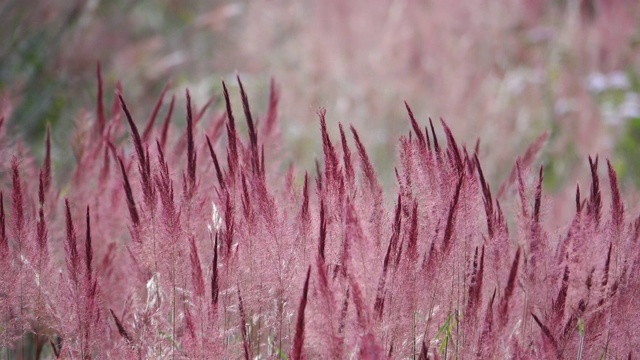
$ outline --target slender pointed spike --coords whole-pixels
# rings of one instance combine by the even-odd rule
[[[132,339],[131,337],[125,329],[121,322],[115,314],[113,310],[109,308],[110,314],[111,314],[113,318],[117,328],[120,335],[128,344],[132,344]]]
[[[437,154],[438,153],[440,152],[438,141],[435,133],[435,131],[432,120],[433,119],[429,118],[429,123],[433,139],[434,144],[434,148]]]
[[[421,146],[422,147],[426,147],[426,140],[423,133],[422,132],[418,123],[415,118],[413,113],[410,107],[406,101],[404,101],[405,106],[408,114],[410,118],[411,124]]]
[[[4,193],[0,192],[0,255],[6,258],[9,254],[8,240],[6,236],[6,222],[4,208],[4,203],[3,194]]]
[[[121,94],[118,92],[118,97],[120,101],[122,109],[125,113],[126,117],[132,133],[132,136],[141,169],[144,169],[144,164],[146,164],[144,149],[140,135],[137,127],[125,102]]]
[[[463,170],[463,164],[461,155],[457,144],[450,129],[444,120],[440,117],[440,121],[444,129],[446,136],[447,136],[448,146],[453,156],[455,163],[459,173]]]
[[[237,76],[237,80],[239,85],[242,101],[244,114],[246,119],[249,132],[250,141],[252,148],[257,147],[257,135],[254,124],[253,117],[251,113],[247,94],[241,81],[239,76]]]
[[[611,196],[612,200],[611,205],[611,212],[612,220],[619,232],[624,222],[624,205],[622,201],[618,183],[617,175],[612,165],[608,159],[607,162],[608,173],[611,191]]]
[[[219,292],[219,284],[217,264],[218,262],[218,238],[219,240],[218,232],[216,232],[215,239],[214,247],[213,252],[214,250],[214,256],[212,262],[212,278],[211,282],[212,300],[212,305],[217,307]]]
[[[196,156],[194,139],[193,134],[193,121],[191,101],[191,97],[188,88],[186,91],[187,107],[187,169],[189,185],[189,191],[190,193],[194,191],[196,183]]]
[[[543,165],[541,165],[540,168],[539,173],[539,177],[538,182],[536,188],[533,213],[533,220],[535,223],[539,223],[540,210],[541,204],[542,189],[543,173]]]
[[[296,324],[296,328],[293,343],[293,349],[291,358],[294,360],[299,360],[304,359],[303,348],[304,337],[305,327],[305,310],[307,302],[311,266],[309,266],[303,288],[303,294],[299,304],[297,317]]]
[[[327,225],[325,215],[325,207],[324,202],[325,201],[321,200],[320,205],[320,230],[318,250],[318,254],[323,263],[325,259],[325,252],[326,230]]]
[[[123,178],[124,186],[125,191],[127,199],[127,203],[129,210],[132,222],[134,226],[138,225],[140,221],[135,202],[130,184],[122,159],[119,156],[118,159]]]
[[[101,66],[100,62],[97,62],[96,70],[96,74],[98,83],[97,98],[97,106],[96,111],[98,131],[101,136],[105,128],[106,122],[105,108],[104,110],[103,82],[101,70]]]
[[[237,133],[235,127],[235,121],[232,110],[229,94],[228,90],[224,81],[222,82],[223,88],[223,92],[225,100],[226,109],[227,117],[227,129],[229,145],[229,155],[230,159],[229,168],[232,175],[235,173],[235,165],[238,159],[237,146]]]
[[[212,158],[214,165],[218,181],[222,189],[225,189],[225,184],[221,169],[215,152],[208,136],[206,136],[207,143],[211,158]]]
[[[86,213],[86,238],[85,249],[86,271],[86,275],[88,279],[88,284],[92,284],[92,263],[93,255],[91,235],[90,218],[90,209],[87,204]]]
[[[343,159],[346,177],[349,182],[353,181],[355,174],[351,158],[351,153],[345,134],[343,127],[341,123],[339,123],[339,128],[341,139],[342,146],[343,150]]]
[[[374,188],[379,186],[377,178],[375,171],[364,146],[360,139],[358,134],[356,130],[353,126],[349,126],[351,131],[362,163],[363,171],[368,182],[370,187]]]
[[[151,113],[143,132],[142,138],[144,142],[147,142],[148,140],[154,125],[160,108],[161,108],[162,104],[170,83],[168,82],[163,88],[159,97]]]
[[[45,155],[42,169],[43,173],[43,181],[44,191],[46,194],[49,190],[51,182],[52,174],[51,146],[51,129],[50,124],[47,124],[45,142]]]
[[[301,212],[301,216],[304,222],[309,220],[309,191],[308,174],[306,171],[304,176],[303,195],[303,200]]]
[[[424,133],[426,140],[426,145],[428,150],[432,149],[431,148],[431,142],[429,133],[428,128],[426,125],[424,128]]]
[[[168,131],[170,122],[174,107],[175,101],[175,96],[172,96],[169,107],[162,126],[161,135],[159,143],[162,149],[166,149],[166,144],[168,135]]]

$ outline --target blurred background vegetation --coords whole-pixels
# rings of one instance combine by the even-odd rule
[[[42,140],[46,122],[51,123],[61,134],[66,133],[81,110],[91,111],[95,106],[96,80],[95,68],[98,61],[102,63],[107,99],[112,98],[117,80],[121,80],[126,96],[139,105],[133,107],[145,112],[154,102],[164,84],[173,78],[176,88],[190,84],[205,73],[211,74],[212,78],[234,71],[234,44],[226,31],[230,31],[231,21],[239,12],[238,4],[225,5],[219,1],[118,1],[74,0],[32,1],[8,0],[0,3],[0,89],[8,106],[13,107],[9,118],[16,131],[20,131],[30,143]],[[216,80],[211,86],[218,86]],[[69,140],[62,136],[61,141]]]
[[[626,184],[640,186],[640,3],[636,0],[531,0],[454,2],[446,0],[303,0],[207,1],[201,0],[111,1],[89,0],[0,0],[0,113],[9,119],[10,129],[24,138],[38,156],[46,123],[52,124],[58,160],[72,159],[69,143],[72,126],[94,116],[96,86],[95,67],[101,61],[108,107],[119,80],[136,118],[145,119],[164,85],[171,80],[170,89],[182,103],[186,86],[200,104],[220,92],[220,80],[241,74],[258,113],[266,107],[269,78],[274,77],[282,92],[280,115],[289,160],[297,162],[304,169],[313,169],[313,158],[321,157],[316,110],[326,106],[331,130],[337,136],[337,122],[350,123],[360,130],[385,184],[392,184],[396,139],[410,128],[402,101],[407,100],[423,125],[429,117],[446,119],[461,142],[471,145],[481,138],[481,159],[495,188],[508,174],[514,161],[539,134],[548,129],[551,136],[541,156],[546,168],[545,186],[561,196],[570,197],[577,180],[587,184],[586,154],[611,158]],[[184,121],[178,112],[176,122]]]

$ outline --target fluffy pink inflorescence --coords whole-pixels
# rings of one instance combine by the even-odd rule
[[[299,171],[293,165],[283,174],[277,124],[278,89],[273,82],[266,116],[255,116],[242,83],[237,79],[247,131],[246,139],[233,116],[229,84],[223,84],[224,109],[211,110],[212,99],[197,111],[188,91],[186,129],[180,132],[171,121],[176,97],[165,110],[166,86],[144,125],[136,121],[120,88],[109,113],[105,110],[100,70],[98,66],[98,102],[92,136],[80,138],[77,164],[69,184],[56,184],[47,131],[45,160],[41,167],[17,147],[2,150],[16,155],[4,171],[0,197],[0,345],[10,348],[27,333],[33,333],[38,356],[73,358],[244,358],[285,356],[293,358],[430,358],[451,356],[493,358],[583,358],[633,356],[640,341],[639,222],[625,206],[614,168],[607,162],[611,207],[605,208],[597,158],[588,160],[593,180],[586,200],[577,189],[575,216],[565,229],[548,229],[544,219],[546,204],[542,186],[543,168],[533,175],[530,170],[548,135],[539,137],[517,164],[495,197],[483,174],[477,144],[473,153],[458,144],[444,121],[440,121],[447,141],[438,140],[432,120],[424,127],[405,103],[412,132],[400,138],[396,189],[383,189],[358,131],[351,125],[349,135],[339,123],[339,144],[329,135],[327,111],[319,111],[324,163],[313,176]],[[154,125],[163,111],[164,122]]]

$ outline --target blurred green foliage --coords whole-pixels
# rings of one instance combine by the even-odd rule
[[[5,2],[0,8],[0,18],[6,20],[1,22],[0,33],[4,34],[3,39],[0,43],[0,91],[7,91],[11,93],[19,93],[19,100],[13,113],[12,122],[19,125],[24,132],[28,140],[41,136],[44,130],[44,119],[56,124],[67,101],[64,89],[67,85],[64,77],[58,77],[53,71],[51,61],[59,56],[61,46],[60,41],[63,34],[75,21],[75,16],[72,11],[61,21],[46,27],[34,27],[34,13],[28,3],[14,0]]]
[[[619,159],[614,164],[620,177],[632,183],[635,187],[640,188],[640,117],[635,117],[637,118],[628,119],[624,127],[624,130],[617,143],[616,148]]]
[[[629,118],[624,119],[615,146],[616,158],[613,163],[619,177],[626,182],[640,189],[640,116],[636,115]],[[621,104],[627,94],[635,94],[635,96],[640,96],[640,75],[634,69],[630,69],[627,73],[630,85],[628,91],[612,91],[611,94],[605,94],[603,101],[610,101],[617,105]],[[636,106],[640,107],[640,103],[637,103]]]
[[[216,53],[212,49],[227,50],[232,42],[225,42],[222,33],[212,29],[209,11],[223,5],[224,1],[203,2],[199,1],[151,0],[135,1],[65,0],[35,1],[10,0],[0,3],[0,95],[8,96],[13,109],[8,122],[13,131],[19,131],[27,142],[39,148],[48,122],[67,142],[69,130],[82,109],[91,111],[95,105],[96,82],[95,67],[99,60],[102,64],[107,109],[117,80],[121,78],[128,100],[143,105],[135,107],[145,112],[152,107],[156,97],[168,79],[183,83],[191,83],[201,79],[203,74],[215,73],[217,64],[223,72],[233,68],[234,64],[226,65],[218,60],[224,51]],[[222,26],[230,27],[230,23],[224,21]]]

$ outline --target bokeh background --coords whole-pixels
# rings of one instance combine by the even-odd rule
[[[445,118],[460,142],[471,148],[480,137],[480,155],[494,189],[507,177],[516,158],[545,130],[550,135],[539,160],[545,164],[545,188],[551,193],[571,198],[577,180],[588,186],[587,154],[610,158],[626,187],[640,187],[640,2],[636,0],[420,0],[284,0],[222,1],[172,0],[134,1],[112,0],[1,0],[0,5],[0,110],[12,132],[24,139],[38,157],[47,122],[52,125],[56,160],[62,167],[73,159],[70,135],[75,124],[94,116],[96,90],[95,63],[101,62],[108,105],[120,80],[135,118],[146,119],[164,85],[171,81],[170,90],[184,104],[184,89],[189,87],[197,103],[204,104],[212,95],[220,95],[222,78],[235,86],[234,75],[241,75],[257,112],[266,109],[270,79],[274,77],[281,92],[280,121],[289,159],[303,169],[313,169],[313,159],[322,157],[316,110],[327,107],[330,130],[336,137],[338,121],[357,127],[385,184],[392,184],[397,139],[410,128],[403,102],[407,100],[422,125],[430,118]],[[185,122],[179,111],[175,123]]]

